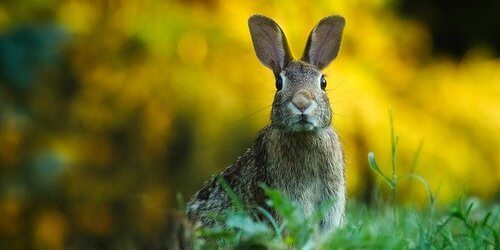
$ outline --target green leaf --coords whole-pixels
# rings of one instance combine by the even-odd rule
[[[232,213],[227,217],[226,225],[230,228],[235,228],[241,230],[244,234],[245,237],[250,237],[263,234],[270,235],[269,228],[265,224],[255,221],[244,213]]]
[[[278,225],[275,218],[272,216],[270,212],[263,208],[259,206],[258,208],[257,206],[258,211],[262,212],[261,213],[271,224],[275,231],[276,235],[281,237],[282,232],[282,228],[278,226]]]
[[[414,179],[420,182],[424,187],[425,188],[428,195],[431,206],[434,204],[435,199],[433,195],[429,184],[426,179],[419,175],[418,174],[410,173],[411,174],[406,174],[397,178],[397,182],[398,181],[402,179],[409,178]]]
[[[368,155],[368,160],[370,168],[376,173],[383,178],[391,188],[392,190],[394,187],[394,185],[391,180],[384,175],[380,169],[375,159],[375,156],[373,152],[369,152]]]
[[[242,211],[244,210],[244,206],[242,202],[240,200],[237,194],[235,193],[227,182],[222,176],[218,176],[217,178],[219,183],[220,183],[226,193],[230,199],[232,203],[233,208],[238,211]]]

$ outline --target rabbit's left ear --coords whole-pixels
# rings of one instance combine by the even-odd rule
[[[323,19],[314,27],[309,36],[302,59],[302,61],[310,63],[316,66],[320,69],[322,69],[329,65],[331,61],[332,61],[337,57],[340,47],[343,29],[345,25],[345,19],[341,16],[333,15],[335,16],[330,16]]]
[[[293,60],[285,35],[282,30],[276,22],[269,18],[261,15],[254,15],[249,18],[248,23],[255,51],[257,56],[262,63],[273,71],[276,76],[286,67],[289,62]]]

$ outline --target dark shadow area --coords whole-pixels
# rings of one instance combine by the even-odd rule
[[[485,47],[491,50],[494,56],[498,56],[500,52],[500,1],[496,0],[473,1],[433,0],[424,0],[418,1],[402,0],[398,5],[397,10],[404,16],[416,19],[426,25],[431,33],[433,40],[433,53],[438,54],[448,54],[460,59],[468,50],[474,47]]]

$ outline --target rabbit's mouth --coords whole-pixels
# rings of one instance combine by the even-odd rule
[[[300,115],[297,120],[292,123],[291,126],[291,130],[295,132],[299,132],[310,131],[314,130],[316,127],[316,123],[310,116],[306,115]]]

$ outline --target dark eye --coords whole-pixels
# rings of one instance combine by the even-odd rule
[[[278,76],[276,80],[276,84],[275,82],[276,88],[278,91],[282,89],[283,80],[282,80],[281,76]]]
[[[326,90],[325,89],[327,85],[327,82],[324,76],[322,76],[320,81],[321,81],[320,85],[322,90]]]

